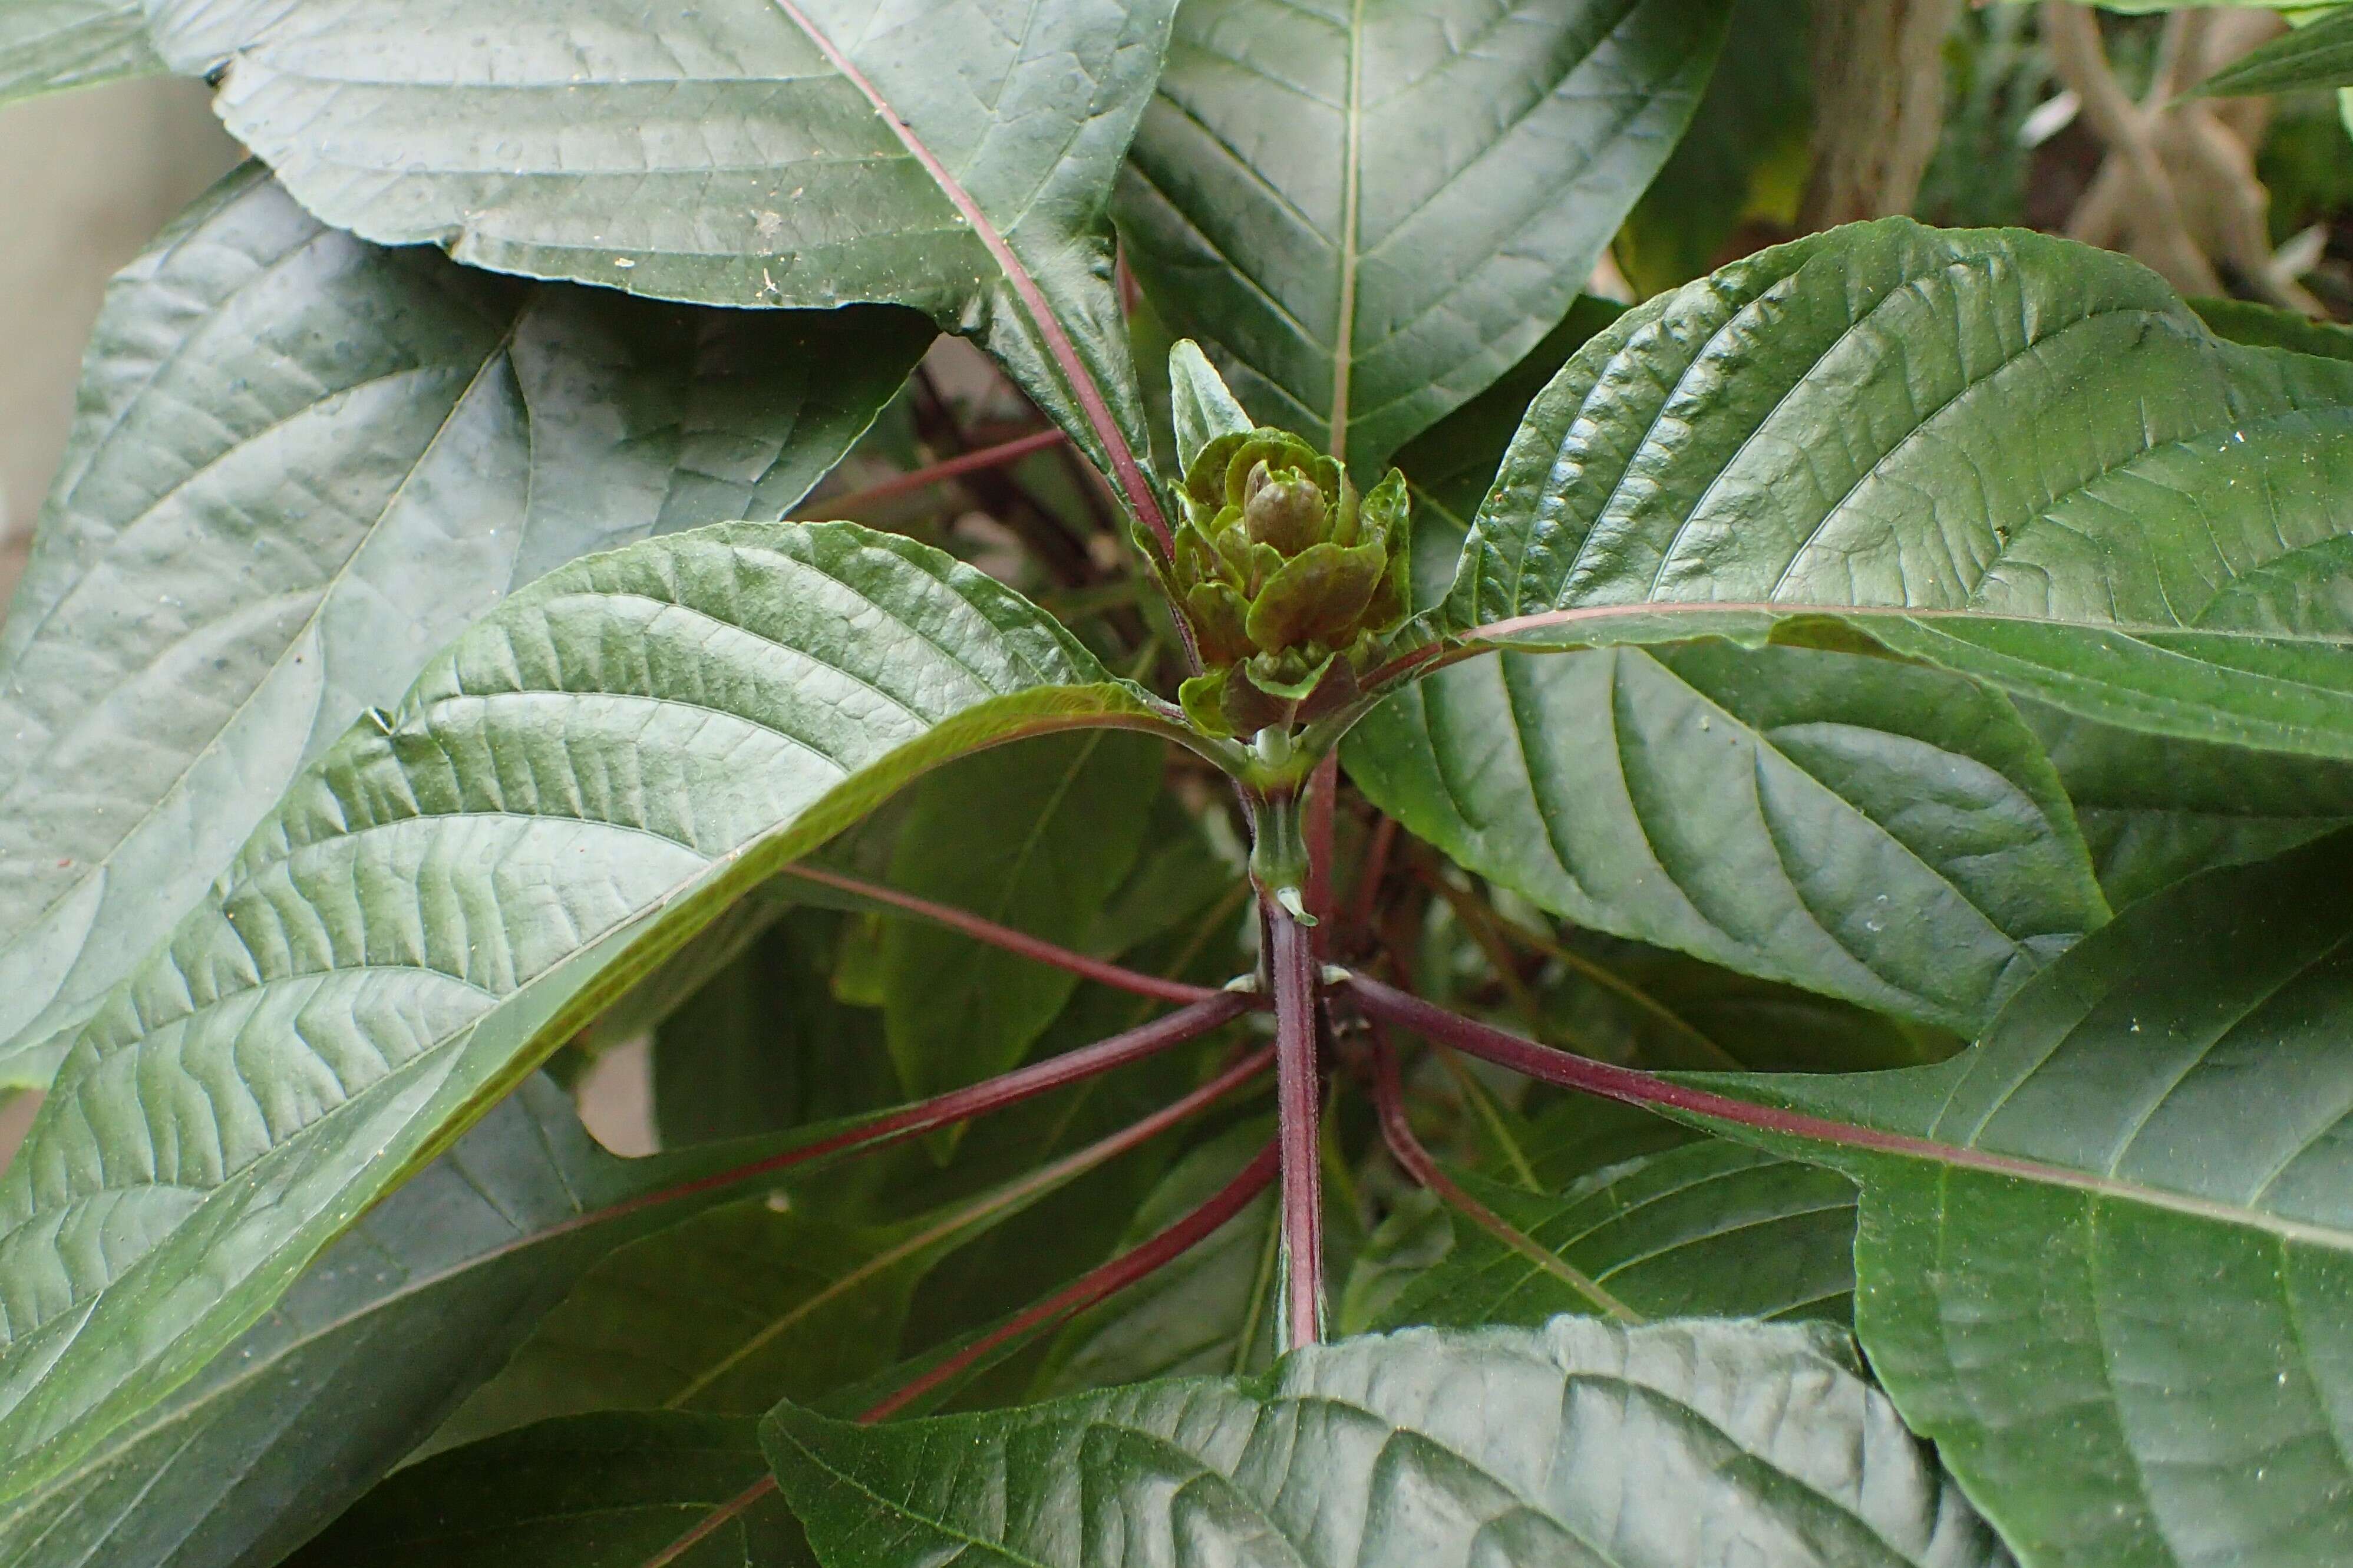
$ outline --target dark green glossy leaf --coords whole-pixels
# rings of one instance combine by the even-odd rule
[[[1145,113],[1116,205],[1127,258],[1175,329],[1222,350],[1237,393],[1260,420],[1295,430],[1371,476],[1408,440],[1489,384],[1529,351],[1574,300],[1610,236],[1688,122],[1722,38],[1725,0],[1371,1],[1191,0],[1179,13],[1159,91]]]
[[[779,1150],[786,1141],[636,1162],[619,1161],[593,1145],[559,1092],[538,1080],[528,1084],[339,1240],[258,1323],[185,1385],[104,1439],[63,1473],[0,1510],[0,1558],[15,1568],[265,1568],[322,1525],[417,1445],[468,1391],[491,1373],[534,1321],[600,1255],[743,1188],[743,1183],[680,1190]]]
[[[1587,345],[1530,411],[1468,545],[1444,620],[1457,631],[1548,647],[1728,636],[1758,641],[1778,624],[1832,617],[1893,648],[2127,728],[2293,752],[2353,757],[2353,629],[2343,614],[2353,540],[2340,499],[2353,480],[2353,363],[2219,341],[2155,275],[2118,257],[2020,231],[1936,232],[1896,219],[1843,228],[1761,253],[1630,313]]]
[[[640,1568],[658,1561],[667,1568],[804,1568],[810,1557],[790,1510],[773,1494],[753,1500],[673,1556],[661,1556],[766,1476],[754,1419],[649,1411],[602,1413],[550,1421],[426,1460],[386,1480],[288,1563],[290,1568]]]
[[[888,1064],[879,1018],[871,1009],[844,1005],[832,995],[828,980],[839,943],[839,918],[815,910],[788,910],[658,1026],[653,1036],[651,1085],[656,1128],[665,1147],[748,1134],[878,1106],[891,1099]]]
[[[1557,1194],[1537,1193],[1473,1174],[1457,1176],[1467,1191],[1511,1226],[1554,1253],[1641,1318],[1696,1317],[1820,1319],[1844,1323],[1852,1314],[1855,1193],[1840,1174],[1730,1142],[1705,1140],[1600,1170]],[[1377,1329],[1420,1323],[1454,1328],[1504,1323],[1534,1327],[1561,1313],[1595,1313],[1598,1303],[1575,1285],[1461,1217],[1451,1216],[1452,1243],[1444,1255],[1361,1327]]]
[[[47,92],[162,73],[167,68],[148,44],[143,0],[8,0],[0,5],[0,104]]]
[[[1050,1351],[1032,1391],[1039,1396],[1171,1375],[1252,1372],[1269,1365],[1279,1348],[1276,1258],[1278,1229],[1275,1194],[1262,1192],[1232,1220],[1165,1268],[1073,1321]],[[1266,1144],[1274,1129],[1265,1118],[1255,1118],[1226,1131],[1177,1163],[1144,1202],[1119,1243],[1119,1251],[1136,1247],[1182,1219],[1231,1181]]]
[[[2202,321],[2218,335],[2239,342],[2341,359],[2353,359],[2353,329],[2331,321],[2316,321],[2297,312],[2247,300],[2200,297],[2189,300]]]
[[[901,889],[974,913],[1067,947],[1081,947],[1136,857],[1160,783],[1164,748],[1149,738],[1097,731],[998,749],[952,764],[918,784],[892,861],[890,882]],[[978,1080],[1016,1065],[1071,997],[1077,977],[923,921],[900,919],[887,924],[882,943],[883,1014],[891,1057],[911,1098],[933,1094]]]
[[[1249,1563],[1301,1568],[1426,1568],[1432,1563],[1545,1564],[1548,1568],[1805,1568],[1810,1564],[2004,1565],[2008,1556],[1855,1368],[1842,1335],[1820,1327],[1696,1322],[1627,1329],[1566,1318],[1537,1331],[1411,1331],[1293,1352],[1261,1380],[1176,1380],[1084,1394],[1021,1409],[858,1428],[785,1405],[762,1425],[763,1443],[826,1568],[887,1568],[950,1558],[1063,1568]]]
[[[1559,322],[1524,358],[1485,389],[1415,437],[1395,455],[1412,489],[1417,527],[1417,561],[1423,546],[1419,529],[1435,524],[1451,528],[1453,538],[1445,559],[1450,576],[1460,544],[1529,405],[1577,350],[1623,313],[1623,306],[1592,295],[1580,295]],[[1417,607],[1441,597],[1442,594],[1417,599]]]
[[[2073,801],[2106,895],[2115,907],[2121,908],[2200,870],[2267,858],[2353,821],[2353,763],[2251,751],[2137,733],[2030,704],[2024,711],[2041,735]]]
[[[1942,1066],[1859,1077],[1720,1079],[1713,1085],[1767,1110],[1724,1131],[1837,1166],[1863,1188],[1856,1260],[1858,1328],[1882,1381],[2031,1565],[2260,1563],[2270,1568],[2340,1563],[2353,1549],[2353,1481],[2342,1426],[2353,1392],[2353,1179],[2346,1168],[2353,1105],[2353,837],[2340,835],[2261,865],[2207,873],[2136,906],[2021,991],[1978,1047]]]
[[[1065,631],[1005,588],[919,544],[848,525],[737,524],[657,540],[564,567],[511,599],[431,664],[398,708],[357,726],[299,779],[203,905],[111,994],[78,1037],[20,1155],[0,1184],[0,1491],[26,1490],[193,1373],[275,1299],[332,1237],[513,1084],[583,1021],[744,894],[928,766],[1028,731],[1153,720],[1134,689],[1113,682]]]
[[[1714,643],[1546,656],[1506,654],[1451,667],[1400,693],[1356,726],[1345,751],[1350,775],[1382,809],[1467,868],[1575,922],[1690,952],[1712,963],[1816,990],[1928,1025],[1974,1031],[2020,982],[2106,915],[2066,797],[2035,739],[2006,700],[1956,676],[1862,654],[1781,647],[1746,650]]]
[[[869,1228],[802,1215],[756,1197],[706,1214],[604,1259],[541,1321],[507,1366],[455,1416],[436,1445],[448,1446],[553,1416],[610,1409],[670,1409],[739,1415],[759,1415],[783,1396],[808,1400],[888,1366],[895,1360],[909,1297],[925,1270],[963,1232],[940,1223]]]
[[[2201,97],[2273,94],[2353,85],[2353,11],[2326,10],[2305,25],[2259,46],[2198,83],[2186,96]]]
[[[155,47],[179,72],[216,78],[221,119],[322,220],[382,244],[438,243],[472,265],[712,305],[830,307],[855,300],[906,304],[984,342],[1106,468],[1145,447],[1108,265],[1107,195],[1161,61],[1173,0],[961,0],[885,16],[862,0],[733,0],[651,11],[625,0],[427,0],[388,8],[371,0],[156,0],[149,6]]]
[[[378,251],[321,226],[252,165],[226,180],[180,219],[113,284],[85,371],[79,419],[0,643],[0,1080],[39,1084],[105,991],[200,898],[301,766],[370,707],[393,702],[437,649],[516,586],[584,552],[714,520],[782,515],[837,460],[923,351],[930,330],[904,310],[702,314],[573,289],[523,286],[458,267],[427,251]]]
[[[1557,950],[1577,958],[1543,994],[1556,1037],[1592,1055],[1660,1068],[1720,1068],[1733,1064],[1757,1070],[1852,1071],[1919,1065],[1946,1058],[1966,1043],[1949,1032],[1912,1025],[1812,992],[1705,964],[1678,953],[1583,932],[1564,932]]]
[[[1767,214],[1792,218],[1807,174],[1811,128],[1810,27],[1796,24],[1784,0],[1733,0],[1722,68],[1713,74],[1690,126],[1619,231],[1611,253],[1640,298],[1674,288],[1712,269],[1744,218]]]

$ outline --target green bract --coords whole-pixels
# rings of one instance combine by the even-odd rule
[[[1193,722],[1215,734],[1242,736],[1329,710],[1357,692],[1357,676],[1375,663],[1409,611],[1408,498],[1403,475],[1393,468],[1370,491],[1359,493],[1338,462],[1284,431],[1262,427],[1219,436],[1202,447],[1187,472],[1174,559],[1163,580],[1192,626],[1205,672],[1184,682],[1179,696]]]

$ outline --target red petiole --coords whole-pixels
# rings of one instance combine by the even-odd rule
[[[890,906],[953,929],[985,943],[1135,994],[1177,1003],[1196,1003],[1224,994],[1240,994],[1243,1007],[1266,1005],[1262,999],[1138,972],[1058,945],[958,909],[807,864],[797,864],[786,868],[792,875]]]
[[[1370,1059],[1375,1103],[1385,1142],[1400,1167],[1419,1184],[1507,1247],[1565,1282],[1613,1318],[1630,1323],[1642,1321],[1641,1316],[1592,1279],[1481,1203],[1443,1171],[1413,1132],[1406,1110],[1395,1053],[1379,1025],[1369,1020],[1372,1035]]]
[[[961,455],[892,478],[840,497],[816,504],[828,517],[848,517],[874,505],[969,473],[1009,466],[1033,454],[1062,445],[1069,439],[1060,430],[1047,430]]]

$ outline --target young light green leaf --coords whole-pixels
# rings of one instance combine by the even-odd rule
[[[1174,344],[1168,355],[1172,422],[1177,473],[1189,472],[1200,450],[1219,435],[1247,433],[1254,425],[1194,341],[1183,338]]]
[[[831,307],[860,300],[909,305],[985,343],[1143,508],[1157,508],[1132,453],[1145,449],[1108,261],[1107,195],[1160,64],[1174,0],[969,0],[881,14],[866,0],[738,0],[653,11],[619,0],[435,0],[387,8],[370,0],[156,0],[149,6],[156,49],[180,72],[217,79],[220,118],[322,220],[382,244],[439,243],[470,265],[711,305]]]
[[[0,104],[48,92],[163,73],[168,68],[149,46],[143,0],[7,0],[0,5]]]
[[[2155,275],[2116,256],[2018,231],[1934,232],[1896,218],[1843,228],[1762,253],[1630,313],[1587,345],[1533,406],[1477,522],[1442,619],[1456,635],[1549,647],[1728,636],[1760,640],[1777,625],[1828,616],[1903,652],[2126,728],[2292,752],[2353,757],[2353,632],[2339,605],[2353,543],[2341,498],[2353,475],[2353,363],[2221,342]]]
[[[812,1560],[790,1511],[774,1492],[752,1500],[712,1522],[767,1476],[754,1418],[677,1412],[604,1412],[554,1420],[427,1459],[384,1482],[310,1545],[288,1560],[288,1568],[807,1568]]]
[[[2283,93],[2353,85],[2353,12],[2339,8],[2325,11],[2303,26],[2259,46],[2198,83],[2185,96],[2193,98]]]
[[[1454,1176],[1472,1196],[1645,1319],[1681,1317],[1850,1320],[1853,1285],[1854,1189],[1840,1174],[1726,1142],[1705,1140],[1600,1170],[1558,1193],[1541,1194],[1467,1173]],[[1594,1300],[1478,1226],[1455,1218],[1451,1247],[1362,1327],[1537,1325],[1561,1313],[1594,1313]]]
[[[2353,837],[2341,834],[2260,865],[2206,873],[2135,907],[2022,989],[1979,1047],[1943,1066],[1849,1078],[1779,1077],[1701,1080],[1756,1108],[1732,1118],[1688,1106],[1704,1125],[1842,1169],[1863,1189],[1856,1256],[1858,1329],[1882,1382],[2030,1564],[2255,1563],[2280,1568],[2342,1563],[2353,1532],[2353,1473],[2342,1435],[2353,1366],[2353,1182],[2346,1167],[2353,1110]]]
[[[760,1180],[712,1181],[792,1146],[793,1138],[628,1163],[598,1150],[554,1088],[540,1079],[528,1083],[339,1240],[272,1310],[195,1378],[42,1486],[0,1508],[0,1558],[15,1568],[234,1567],[274,1563],[416,1447],[472,1386],[491,1374],[536,1319],[602,1254]]]
[[[1426,1568],[1432,1563],[1542,1563],[1565,1568],[1849,1568],[1852,1564],[1996,1568],[2010,1558],[1856,1368],[1844,1335],[1822,1327],[1698,1321],[1627,1329],[1572,1317],[1538,1330],[1416,1331],[1295,1352],[1259,1380],[1175,1380],[1083,1394],[1026,1408],[860,1428],[783,1405],[762,1425],[763,1442],[825,1568],[897,1568],[911,1561],[964,1556],[1049,1568],[1185,1568],[1235,1562],[1305,1568]]]
[[[1396,0],[1193,0],[1180,10],[1159,90],[1145,115],[1115,205],[1128,260],[1175,328],[1222,350],[1242,400],[1261,421],[1293,429],[1373,476],[1407,440],[1490,384],[1534,346],[1575,299],[1610,236],[1688,122],[1724,35],[1725,0],[1517,0],[1504,5]]]
[[[1467,868],[1567,919],[1930,1025],[1974,1032],[2017,984],[2107,915],[2069,804],[2036,740],[2006,700],[1955,675],[1862,654],[1781,647],[1743,650],[1718,643],[1541,656],[1506,654],[1449,668],[1401,692],[1356,726],[1344,750],[1350,775],[1382,809]]]
[[[933,335],[911,311],[698,313],[571,289],[523,286],[455,266],[427,251],[375,251],[311,219],[254,164],[230,176],[185,215],[113,284],[87,365],[78,423],[0,644],[0,1085],[42,1083],[98,998],[199,899],[301,766],[365,710],[395,701],[433,652],[519,584],[579,554],[693,524],[783,514],[863,430]]]
[[[574,1028],[739,898],[929,765],[1029,731],[1161,721],[1134,689],[1113,682],[1066,631],[1009,591],[925,546],[849,525],[737,524],[657,540],[564,567],[512,598],[433,662],[397,709],[350,732],[299,779],[206,899],[101,1006],[78,1037],[20,1154],[0,1184],[0,1496],[27,1490],[187,1377],[268,1306],[332,1237],[504,1092]]]
[[[889,879],[893,886],[1068,947],[1081,944],[1135,858],[1160,780],[1163,749],[1147,738],[1095,731],[992,751],[955,763],[920,784],[895,850]],[[963,1086],[1015,1066],[1063,1008],[1077,986],[1077,977],[928,922],[904,919],[889,921],[882,939],[883,1016],[890,1054],[908,1095],[920,1097]]]

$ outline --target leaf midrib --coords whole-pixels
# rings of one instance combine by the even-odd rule
[[[1365,0],[1351,0],[1339,262],[1339,297],[1335,334],[1333,397],[1329,420],[1329,450],[1334,458],[1345,465],[1354,361],[1354,338],[1357,303],[1363,103],[1362,99],[1364,15]]]

